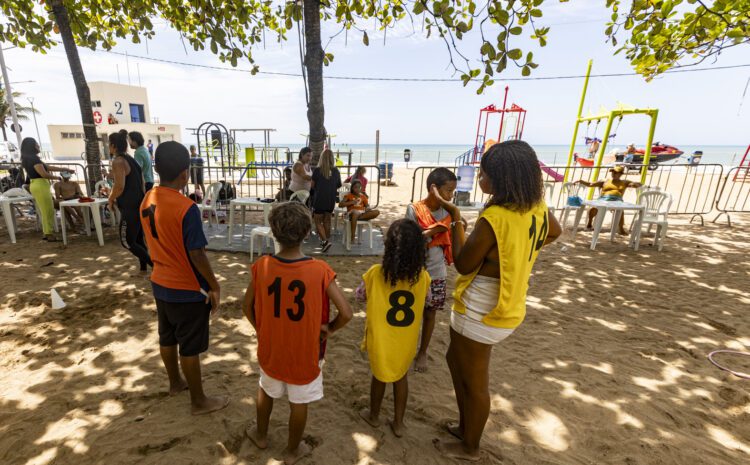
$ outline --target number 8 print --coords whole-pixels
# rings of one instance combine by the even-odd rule
[[[386,320],[391,326],[400,327],[406,327],[411,325],[415,319],[415,314],[411,307],[412,307],[415,301],[414,295],[408,291],[395,291],[390,296],[389,301],[391,306],[386,315]],[[401,311],[403,314],[403,318],[399,321],[398,315]],[[400,302],[403,297],[403,303]]]

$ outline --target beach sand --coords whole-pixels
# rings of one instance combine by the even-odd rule
[[[601,241],[595,252],[588,249],[589,233],[579,233],[577,244],[554,243],[541,253],[529,287],[527,319],[512,336],[494,348],[490,371],[491,412],[483,440],[483,464],[737,464],[750,462],[750,384],[714,367],[705,356],[716,348],[750,351],[750,216],[734,215],[732,229],[722,224],[688,224],[689,217],[673,217],[663,252],[657,252],[647,236],[636,253],[622,241]],[[0,303],[0,464],[179,463],[194,464],[274,463],[286,443],[287,401],[278,401],[272,418],[269,450],[258,451],[243,434],[254,420],[258,375],[255,334],[242,315],[241,304],[248,277],[248,254],[208,253],[222,284],[223,309],[212,323],[210,350],[203,358],[204,385],[208,393],[227,394],[233,399],[227,409],[202,417],[190,416],[188,393],[167,397],[167,381],[158,352],[155,307],[148,282],[138,274],[136,261],[107,230],[105,247],[98,247],[94,237],[73,236],[67,248],[41,241],[30,220],[21,220],[18,244],[10,245],[4,227],[0,233],[3,299]],[[369,404],[369,363],[358,349],[364,326],[363,306],[357,304],[353,321],[330,341],[324,370],[325,398],[311,406],[306,435],[315,450],[302,464],[418,464],[451,463],[434,449],[433,439],[451,439],[439,427],[444,420],[455,419],[457,410],[444,355],[448,344],[449,300],[445,311],[439,314],[427,374],[411,374],[406,436],[398,440],[385,425],[375,430],[359,418],[358,411]],[[382,187],[380,226],[402,215],[411,194],[411,179],[404,169],[396,172],[398,186]],[[350,300],[363,272],[380,259],[376,257],[334,257],[328,260]],[[750,360],[723,356],[718,360],[750,373]],[[50,309],[50,288],[56,288],[68,306],[63,310]],[[387,392],[382,418],[392,417],[392,394]]]

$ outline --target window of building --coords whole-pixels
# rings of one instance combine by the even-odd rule
[[[144,105],[138,104],[132,104],[132,103],[128,105],[130,108],[131,122],[138,123],[145,123],[145,114]]]
[[[97,100],[91,102],[92,108],[100,108],[101,106],[101,101]]]

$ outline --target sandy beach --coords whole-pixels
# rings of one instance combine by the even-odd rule
[[[492,409],[483,440],[483,464],[737,464],[750,462],[750,383],[714,367],[705,356],[717,348],[750,351],[750,292],[750,215],[732,215],[732,225],[689,223],[690,216],[671,216],[669,236],[661,253],[651,246],[652,236],[644,237],[639,252],[628,249],[625,240],[602,240],[595,251],[589,250],[590,233],[580,232],[574,244],[569,236],[543,250],[536,264],[528,296],[528,318],[510,338],[495,347],[490,369]],[[21,219],[17,244],[10,244],[4,226],[0,232],[3,298],[0,305],[0,464],[150,464],[163,463],[196,464],[275,463],[286,443],[287,402],[277,402],[271,425],[269,450],[258,451],[243,433],[254,420],[258,375],[255,335],[240,308],[248,277],[247,253],[208,253],[222,286],[223,310],[212,322],[210,350],[203,358],[204,386],[208,392],[227,394],[233,398],[228,408],[204,417],[190,416],[188,394],[167,397],[167,380],[158,352],[156,310],[148,281],[137,272],[137,262],[119,243],[112,229],[106,229],[104,248],[92,237],[74,235],[68,246],[43,242],[31,219]],[[449,299],[445,311],[438,315],[427,374],[411,374],[406,436],[398,440],[385,425],[375,430],[359,418],[358,411],[369,403],[369,366],[359,347],[364,327],[364,307],[356,303],[353,321],[330,341],[324,369],[325,399],[312,405],[305,437],[316,448],[301,464],[450,464],[433,446],[434,438],[449,438],[439,427],[458,413],[444,355],[448,345]],[[396,170],[397,186],[381,187],[379,227],[402,215],[411,196],[411,170]],[[351,302],[361,275],[380,257],[333,257],[328,260]],[[740,371],[750,372],[750,360],[724,356],[717,359]],[[50,309],[50,288],[56,288],[68,306],[63,310]],[[383,416],[392,416],[392,394],[386,393]],[[456,273],[450,270],[449,292]]]

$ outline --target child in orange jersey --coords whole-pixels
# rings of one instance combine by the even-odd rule
[[[425,251],[421,228],[413,220],[399,219],[390,226],[386,235],[385,248],[382,264],[374,265],[363,275],[363,282],[357,290],[358,299],[367,301],[367,314],[365,339],[362,344],[368,353],[372,373],[369,409],[363,409],[360,414],[372,427],[380,426],[379,413],[387,383],[393,383],[394,399],[394,420],[389,424],[396,437],[402,437],[405,427],[403,421],[408,395],[408,385],[407,374],[416,354],[423,311],[430,291],[430,276],[425,268]]]
[[[258,345],[257,357],[260,367],[258,398],[256,403],[257,419],[256,427],[247,431],[248,437],[261,449],[266,449],[268,428],[274,400],[287,395],[290,403],[289,434],[287,446],[284,452],[284,463],[292,464],[312,451],[311,446],[301,441],[307,418],[307,405],[323,397],[321,342],[348,323],[352,316],[352,309],[335,281],[335,273],[326,263],[303,255],[300,249],[302,241],[308,236],[312,228],[310,212],[303,204],[292,202],[275,206],[268,217],[275,240],[282,246],[278,254],[261,257],[251,267],[251,280],[246,292],[243,310],[246,317],[256,330]],[[338,309],[338,316],[329,322],[327,312],[329,298]]]
[[[358,180],[351,181],[350,193],[346,194],[338,206],[347,208],[347,215],[349,215],[351,240],[354,241],[357,229],[357,222],[370,220],[379,216],[379,211],[370,207],[367,195],[363,191],[362,183]]]
[[[218,312],[220,301],[220,288],[205,252],[207,241],[203,232],[200,213],[195,203],[182,194],[183,188],[188,184],[190,159],[187,149],[177,142],[170,141],[159,145],[156,155],[155,168],[160,177],[160,185],[147,192],[140,206],[140,217],[146,242],[154,267],[150,277],[157,308],[160,351],[170,382],[170,395],[176,395],[189,387],[192,413],[196,415],[208,413],[226,407],[229,401],[228,396],[210,397],[204,394],[201,381],[200,354],[208,350],[209,336],[209,315],[214,315]],[[181,365],[185,380],[180,374]]]

